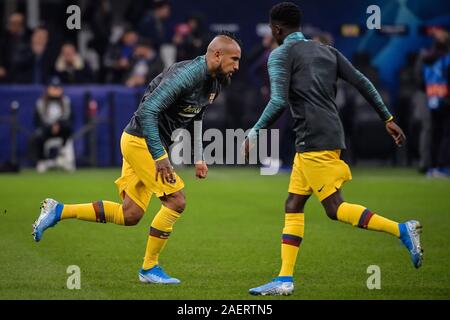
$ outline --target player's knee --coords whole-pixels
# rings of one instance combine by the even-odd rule
[[[322,204],[328,217],[333,220],[337,220],[337,213],[339,206],[343,203],[343,199],[339,191],[337,191],[322,201]]]
[[[294,213],[299,212],[298,206],[294,200],[288,198],[285,203],[285,212],[288,213]]]
[[[124,206],[123,211],[124,217],[124,221],[126,226],[133,226],[138,224],[141,219],[143,215],[143,210],[139,208],[133,207],[129,207],[125,208]]]
[[[186,206],[186,201],[184,196],[180,197],[178,197],[175,201],[174,205],[174,209],[172,210],[178,211],[176,212],[181,213],[185,210]]]
[[[161,199],[163,203],[164,206],[168,207],[168,208],[178,212],[178,213],[182,213],[185,209],[186,205],[186,200],[184,194],[181,192],[176,192],[176,193],[166,196],[165,197]]]
[[[308,197],[306,196],[300,196],[292,194],[289,194],[288,197],[285,202],[285,212],[288,213],[295,213],[304,212],[304,206],[306,201]]]
[[[124,222],[126,226],[133,226],[137,224],[140,220],[144,214],[144,210],[136,203],[125,193],[124,194],[122,206],[124,218]]]

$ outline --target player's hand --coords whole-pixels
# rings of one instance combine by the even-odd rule
[[[403,144],[406,139],[406,137],[404,133],[400,127],[393,121],[390,121],[386,123],[386,128],[387,132],[391,135],[395,142],[399,147],[403,145]]]
[[[195,164],[196,173],[196,177],[200,179],[202,179],[206,178],[208,172],[208,168],[205,162],[206,161],[197,161]]]
[[[241,149],[241,153],[244,157],[247,162],[249,159],[249,154],[255,145],[254,139],[247,137],[242,144]]]
[[[171,164],[168,157],[154,162],[156,163],[156,176],[155,178],[157,182],[160,176],[162,183],[164,184],[167,182],[171,184],[173,184],[176,182],[175,173]]]

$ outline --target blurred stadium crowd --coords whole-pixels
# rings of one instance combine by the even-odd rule
[[[30,137],[29,162],[45,172],[45,166],[39,166],[39,161],[51,158],[51,146],[44,144],[49,138],[60,137],[64,147],[73,135],[70,112],[70,100],[64,93],[65,86],[87,84],[121,85],[132,88],[143,87],[165,68],[174,62],[193,58],[204,53],[214,34],[206,22],[206,15],[198,12],[186,13],[187,19],[172,25],[167,24],[175,7],[167,0],[142,0],[128,1],[120,14],[121,20],[117,22],[117,12],[113,15],[111,0],[82,1],[82,18],[83,32],[64,28],[66,16],[61,17],[48,13],[31,29],[27,27],[27,18],[21,10],[10,13],[0,30],[0,84],[5,85],[25,84],[46,86],[41,98],[36,101],[34,126],[35,132]],[[348,151],[343,155],[351,164],[366,159],[376,160],[397,165],[413,165],[431,177],[449,177],[450,151],[450,99],[448,87],[450,74],[450,43],[448,30],[437,28],[430,33],[434,44],[418,52],[410,53],[398,75],[398,91],[396,96],[392,96],[380,79],[378,70],[372,63],[370,55],[365,52],[356,52],[350,59],[355,66],[371,80],[395,115],[398,123],[406,132],[408,139],[406,147],[396,151],[389,136],[384,133],[384,126],[360,95],[344,82],[339,83],[337,101],[347,136]],[[266,65],[269,54],[277,46],[268,31],[262,33],[260,43],[249,50],[244,50],[241,69],[233,78],[233,82],[217,102],[218,106],[209,110],[204,127],[227,128],[249,128],[256,120],[270,97],[270,91]],[[290,116],[287,111],[275,126],[281,129],[281,156],[283,164],[290,165],[294,152]],[[333,36],[326,32],[309,32],[305,29],[306,36],[326,44],[333,45]],[[64,168],[71,170],[75,169],[74,157],[72,153]]]

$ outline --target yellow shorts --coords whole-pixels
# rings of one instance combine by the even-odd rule
[[[313,192],[318,198],[321,201],[331,195],[347,181],[352,179],[351,173],[347,164],[340,159],[340,150],[328,151],[316,151],[300,153],[296,153],[292,170],[288,192],[301,195],[311,195]]]
[[[123,158],[122,175],[115,182],[118,188],[119,193],[122,198],[124,197],[124,192],[137,204],[146,212],[148,204],[153,193],[158,197],[174,193],[184,188],[184,183],[182,179],[176,175],[176,181],[173,185],[167,182],[163,184],[159,176],[156,182],[156,168],[155,163],[148,149],[145,139],[140,137],[134,136],[124,132],[121,137],[121,150]]]

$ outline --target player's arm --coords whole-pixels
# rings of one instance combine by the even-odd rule
[[[202,124],[205,111],[207,107],[205,107],[194,117],[194,123],[196,127],[194,130],[194,160],[196,173],[196,177],[200,179],[206,178],[208,172],[208,168],[203,156],[203,142],[202,138],[203,134]]]
[[[156,175],[155,179],[158,180],[158,175],[161,175],[162,182],[168,181],[170,183],[174,183],[175,181],[172,167],[169,160],[160,138],[158,122],[160,113],[165,111],[185,92],[195,84],[198,80],[195,73],[196,69],[187,67],[175,70],[162,81],[147,98],[143,103],[143,107],[139,109],[137,113],[149,151],[156,163]]]
[[[250,147],[250,141],[254,139],[258,134],[260,129],[264,129],[270,127],[280,116],[285,109],[289,105],[288,92],[289,94],[290,71],[288,64],[288,55],[282,46],[273,51],[269,57],[268,64],[268,72],[270,81],[271,93],[270,100],[262,114],[257,122],[249,132],[248,137],[244,143],[243,150],[244,154],[247,155]]]
[[[335,51],[337,59],[337,64],[338,76],[356,88],[378,114],[381,119],[385,122],[387,131],[393,138],[396,144],[400,147],[406,138],[401,128],[393,121],[393,117],[387,108],[378,92],[370,80],[366,77],[349,62],[337,49],[330,47]]]

